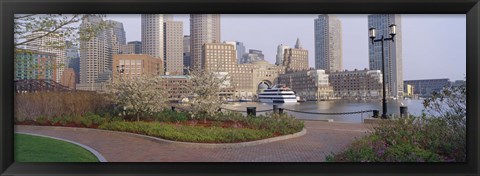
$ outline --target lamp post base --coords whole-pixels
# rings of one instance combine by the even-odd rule
[[[386,114],[382,114],[381,117],[383,119],[387,119],[387,115]]]

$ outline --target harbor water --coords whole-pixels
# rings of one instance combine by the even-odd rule
[[[277,104],[272,103],[250,102],[232,102],[224,105],[223,107],[227,109],[239,111],[246,111],[246,107],[256,107],[256,111],[260,111],[273,109],[273,105],[278,105],[278,107],[286,109],[285,112],[294,116],[299,119],[314,120],[323,120],[332,119],[337,122],[361,123],[364,118],[369,118],[374,114],[370,112],[352,114],[328,115],[308,114],[288,111],[288,109],[305,112],[330,113],[344,113],[361,111],[372,110],[378,110],[381,115],[382,111],[382,104],[380,100],[376,101],[352,101],[348,102],[342,101],[321,101],[317,102],[313,101],[290,103],[281,103]],[[400,106],[408,106],[408,113],[414,115],[421,115],[423,108],[423,100],[389,100],[387,103],[387,114],[392,114],[398,117],[400,110]],[[266,113],[264,112],[260,112],[256,114],[259,115]]]

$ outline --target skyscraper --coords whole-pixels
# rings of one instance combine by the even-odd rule
[[[56,65],[55,74],[55,80],[53,81],[59,82],[64,70],[66,66],[66,58],[65,49],[62,47],[65,45],[65,41],[64,37],[54,33],[47,35],[47,33],[43,31],[38,31],[40,32],[35,32],[27,36],[27,39],[34,39],[26,44],[27,49],[33,50],[41,52],[45,52],[55,54],[55,67]],[[46,35],[46,36],[39,38],[37,38],[37,37],[45,35]]]
[[[71,68],[73,69],[75,77],[75,83],[79,83],[79,82],[80,76],[79,78],[80,72],[80,56],[78,52],[78,47],[71,42],[67,40],[66,45],[66,67]]]
[[[143,44],[139,41],[131,41],[130,43],[129,41],[127,45],[122,45],[121,48],[121,54],[142,54],[141,45]]]
[[[183,59],[184,69],[187,69],[191,67],[191,56],[190,37],[189,35],[185,35],[183,38]],[[186,74],[186,70],[184,70],[185,75]]]
[[[114,54],[120,53],[120,44],[119,39],[121,40],[122,36],[117,36],[117,35],[125,32],[117,32],[124,28],[121,23],[114,21],[109,20],[107,23],[119,24],[121,25],[115,25],[97,32],[96,36],[93,36],[89,41],[80,41],[80,48],[82,48],[80,51],[80,83],[83,84],[88,83],[92,83],[91,89],[93,90],[93,83],[98,83],[104,82],[108,80],[111,76],[112,72],[112,58]],[[83,20],[80,27],[83,28],[88,26],[100,24],[103,20],[101,17],[91,16]]]
[[[244,58],[245,53],[246,55],[246,50],[244,44],[241,42],[236,41],[236,45],[237,57],[237,63],[241,64],[240,63],[243,56]]]
[[[114,33],[117,38],[119,44],[121,45],[125,45],[126,43],[126,34],[122,23],[117,21],[109,20],[105,21],[112,27]]]
[[[323,14],[318,16],[318,18],[314,20],[314,28],[315,50],[315,69],[324,69],[327,73],[331,72],[343,70],[342,61],[342,37],[341,33],[342,29],[340,20],[334,15]]]
[[[397,14],[374,14],[368,16],[368,26],[369,28],[373,27],[377,29],[377,38],[383,37],[390,37],[389,32],[389,27],[392,23],[396,25],[396,33],[394,41],[384,41],[385,66],[386,86],[387,93],[387,97],[399,97],[403,96],[403,70],[402,61],[403,63],[402,54],[402,40],[401,19],[401,15]],[[381,42],[375,42],[374,44],[368,39],[369,45],[369,66],[371,70],[382,70],[382,51]]]
[[[277,48],[276,63],[274,64],[279,65],[283,65],[283,62],[285,50],[286,49],[290,48],[290,47],[286,45],[280,44],[280,46],[279,44]]]
[[[296,45],[295,43],[295,48],[290,48],[286,49],[284,55],[283,66],[285,66],[285,72],[293,72],[305,70],[309,69],[308,64],[308,50],[302,49],[302,47],[299,39],[297,37]]]
[[[165,49],[164,53],[165,73],[172,75],[183,75],[183,47],[184,43],[183,42],[183,23],[179,21],[166,21],[164,24],[164,31],[165,35],[164,42]]]
[[[220,33],[220,14],[190,14],[190,33],[191,41],[190,39],[191,45],[191,58],[193,68],[203,69],[202,52],[202,46],[207,43],[221,42]]]
[[[170,16],[162,14],[141,14],[141,26],[142,52],[149,55],[159,59],[164,59],[164,22],[170,20]]]

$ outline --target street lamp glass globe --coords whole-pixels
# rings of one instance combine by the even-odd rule
[[[397,25],[393,24],[389,26],[390,28],[390,35],[396,35],[396,26]]]
[[[373,28],[369,28],[369,38],[373,38],[372,39],[376,38],[376,29],[372,27]]]

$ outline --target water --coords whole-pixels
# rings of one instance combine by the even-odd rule
[[[225,104],[223,107],[234,110],[246,111],[246,107],[256,107],[257,111],[273,109],[273,105],[278,105],[279,108],[291,109],[293,110],[310,112],[333,113],[338,113],[371,110],[379,110],[380,115],[382,112],[382,105],[381,101],[369,102],[362,101],[352,102],[330,101],[322,101],[316,102],[310,101],[312,102],[287,103],[283,104],[252,102],[237,102]],[[372,117],[373,113],[371,112],[355,114],[335,115],[324,115],[308,114],[285,111],[283,111],[294,116],[299,119],[321,120],[332,119],[337,122],[361,123],[364,118]],[[413,115],[420,115],[423,109],[423,100],[391,100],[387,102],[387,114],[393,114],[397,117],[400,113],[400,106],[408,106],[408,112]],[[257,112],[257,115],[264,114],[263,112],[259,113]]]

